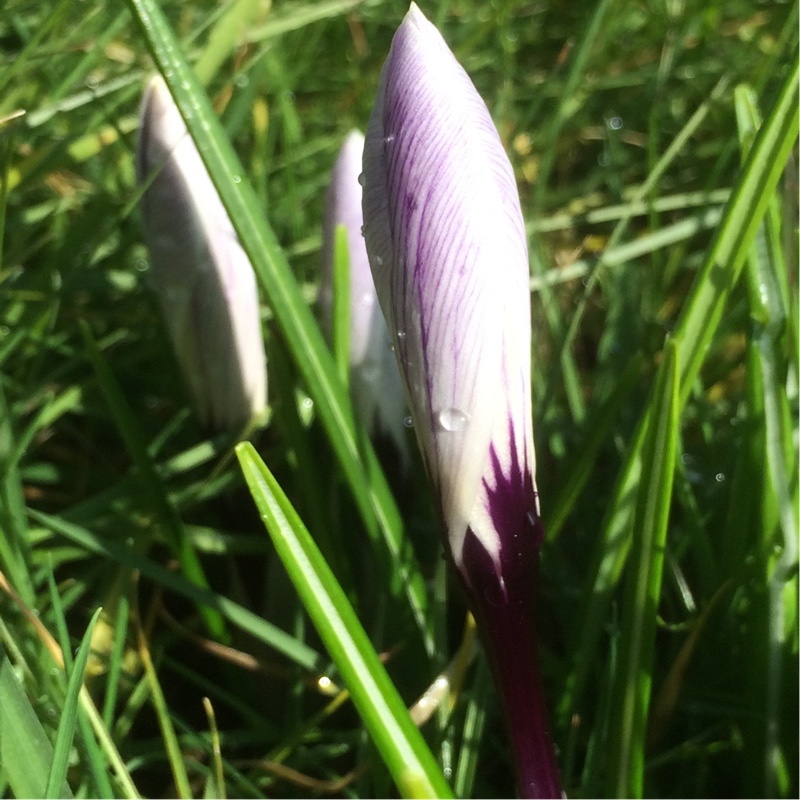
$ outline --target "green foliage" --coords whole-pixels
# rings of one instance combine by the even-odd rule
[[[407,474],[355,424],[345,385],[346,325],[331,357],[314,320],[324,191],[338,147],[351,127],[365,128],[383,59],[407,6],[388,0],[178,2],[149,0],[7,1],[0,19],[0,783],[4,796],[379,796],[444,792],[443,775],[458,796],[507,796],[513,791],[506,739],[482,653],[422,730],[426,747],[402,711],[424,693],[457,651],[466,609],[441,567],[436,515],[419,460]],[[567,795],[796,796],[798,791],[798,472],[797,3],[582,3],[451,2],[420,6],[436,22],[489,105],[515,166],[530,237],[538,485],[548,539],[543,550],[540,634],[545,685]],[[145,78],[156,68],[165,74],[260,279],[270,376],[270,413],[247,447],[239,451],[260,510],[236,461],[233,436],[208,437],[195,421],[148,284],[133,166],[138,104]],[[259,518],[270,506],[282,511],[267,527],[297,536],[327,585],[342,587],[334,605],[352,632],[356,611],[363,668],[346,665],[334,622],[321,623],[309,587],[295,589]],[[386,732],[399,719],[424,779],[403,781]],[[359,695],[358,679],[373,679],[378,688]]]

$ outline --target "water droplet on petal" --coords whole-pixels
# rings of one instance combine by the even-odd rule
[[[498,577],[497,581],[493,580],[483,589],[483,595],[485,600],[489,605],[497,607],[503,606],[507,604],[508,598],[504,581],[502,577]]]
[[[450,408],[440,411],[437,415],[437,421],[440,428],[445,431],[452,432],[462,431],[466,426],[469,420],[469,415],[458,409]]]
[[[395,141],[396,137],[395,134],[389,134],[384,137],[384,143],[387,144],[391,144]]]
[[[363,172],[359,174],[357,179],[359,184],[359,185],[364,186],[365,184],[365,180]]]
[[[411,417],[410,416],[406,416],[403,421],[403,425],[407,428],[412,428],[413,426],[413,421]]]
[[[381,266],[384,264],[384,260],[381,256],[376,256],[375,259],[375,263],[377,266]]]
[[[405,339],[407,335],[405,330],[398,330],[397,333],[397,338],[401,341]]]
[[[233,178],[233,182],[237,184],[241,182],[241,177],[238,175],[234,175]]]

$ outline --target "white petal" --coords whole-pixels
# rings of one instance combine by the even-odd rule
[[[256,281],[251,264],[238,241],[233,226],[167,88],[160,75],[150,81],[143,98],[137,158],[138,179],[147,185],[141,204],[144,232],[152,263],[151,277],[181,366],[189,382],[203,423],[222,429],[239,427],[263,411],[266,403],[267,376]]]
[[[492,518],[492,491],[497,489],[498,474],[510,479],[515,460],[529,476],[534,468],[530,412],[530,317],[527,245],[513,171],[483,101],[433,25],[413,5],[392,43],[367,133],[364,160],[364,204],[365,234],[379,298],[393,332],[410,399],[418,439],[439,493],[453,555],[458,565],[468,526],[496,560],[502,542]]]

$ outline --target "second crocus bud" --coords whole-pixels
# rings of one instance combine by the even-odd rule
[[[146,88],[141,107],[136,163],[138,180],[145,188],[140,205],[145,237],[152,265],[150,274],[178,360],[191,389],[201,422],[214,430],[238,430],[263,412],[266,404],[267,377],[256,281],[252,266],[238,240],[232,224],[167,87],[160,75],[154,77]]]
[[[433,25],[413,4],[395,36],[383,70],[366,137],[363,172],[365,237],[378,295],[391,330],[405,382],[419,444],[440,503],[447,548],[462,581],[488,651],[505,709],[522,797],[561,795],[539,678],[535,634],[536,575],[543,532],[535,486],[530,373],[531,330],[527,240],[513,171],[485,104]]]
[[[354,129],[346,138],[336,160],[326,198],[323,232],[321,281],[318,300],[321,311],[323,328],[330,341],[333,324],[333,280],[336,230],[340,225],[345,229],[348,248],[350,280],[349,348],[350,388],[355,413],[363,426],[373,437],[382,434],[390,437],[405,464],[408,458],[404,423],[406,408],[401,377],[391,347],[391,338],[378,302],[363,237],[362,189],[359,179],[361,175],[364,135]]]

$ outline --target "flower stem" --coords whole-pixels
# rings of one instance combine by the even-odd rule
[[[541,541],[541,529],[534,538],[528,534],[514,538],[515,547],[503,547],[500,557],[501,567],[499,573],[495,562],[470,531],[464,546],[465,588],[484,644],[503,705],[516,769],[519,796],[523,798],[562,798],[561,783],[548,723],[548,718],[538,663],[535,622],[539,546],[535,542]],[[537,519],[535,525],[542,529],[541,521]]]

